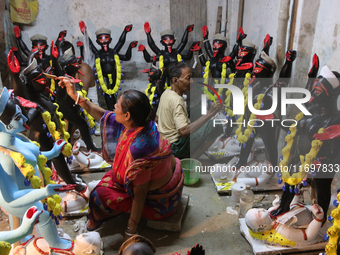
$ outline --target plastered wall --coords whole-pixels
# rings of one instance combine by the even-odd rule
[[[268,34],[273,37],[273,44],[269,52],[269,56],[273,57],[276,48],[275,43],[277,31],[278,18],[279,6],[280,8],[279,1],[263,0],[244,0],[243,25],[243,29],[247,36],[247,40],[248,40],[256,45],[257,51],[256,57],[258,56],[263,46],[263,41],[267,33]]]

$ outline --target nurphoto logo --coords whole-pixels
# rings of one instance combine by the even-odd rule
[[[250,85],[248,88],[248,98],[247,105],[250,112],[258,116],[264,116],[269,115],[275,112],[278,106],[278,89],[280,89],[281,98],[281,115],[284,116],[288,113],[286,112],[287,105],[294,105],[305,115],[312,115],[306,108],[303,104],[309,101],[311,97],[311,94],[309,90],[303,88],[289,87],[284,87],[280,88],[274,87],[272,89],[272,104],[270,109],[255,109],[253,102],[253,89]],[[233,97],[232,109],[234,115],[244,115],[244,95],[241,89],[235,85],[225,84],[215,84],[215,88],[224,88],[229,89]],[[282,126],[286,127],[290,127],[294,121],[297,125],[297,121],[294,119],[286,119],[281,121],[280,119],[254,119],[256,127],[260,127],[264,125],[264,121],[270,121],[274,127],[274,121],[280,121]],[[231,119],[214,119],[214,126],[220,124],[227,124],[229,123],[231,127],[233,124],[246,126],[245,119],[241,122],[234,121],[230,118]],[[207,98],[206,94],[201,94],[201,114],[206,116],[207,112]],[[299,94],[297,93],[305,95],[303,98],[288,98],[286,94]],[[213,88],[213,91],[219,100],[222,105],[223,105],[222,101],[220,97]],[[252,121],[248,121],[247,125],[248,123],[251,127]],[[290,123],[285,126],[285,122]]]

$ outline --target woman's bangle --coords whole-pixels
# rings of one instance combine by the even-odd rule
[[[130,234],[132,233],[127,233],[129,232],[125,231],[125,235],[129,236],[133,236],[138,234],[137,230],[136,233]]]
[[[318,222],[323,222],[324,220],[324,218],[320,219],[319,219],[316,217],[313,218]]]
[[[128,236],[132,236],[138,234],[137,230],[136,229],[135,233],[131,233],[131,230],[128,225],[126,231],[125,229],[125,234]]]
[[[76,100],[74,105],[72,106],[78,105],[78,103],[80,98],[80,94],[78,93],[77,93],[77,100]]]

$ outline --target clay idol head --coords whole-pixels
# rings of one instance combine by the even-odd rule
[[[14,98],[13,94],[8,91],[6,87],[5,87],[1,89],[0,94],[0,131],[6,133],[13,134],[21,132],[28,128],[27,124],[25,123],[29,120],[24,115],[22,112],[19,102],[18,102]]]
[[[243,64],[244,63],[252,63],[256,52],[255,48],[255,44],[252,43],[245,39],[242,40],[242,44],[239,48],[238,55],[238,60],[236,66],[239,66]]]
[[[272,221],[267,210],[263,209],[253,208],[249,210],[248,210],[245,217],[245,222],[248,227],[251,231],[255,233],[258,232],[264,232],[271,229],[272,227]]]
[[[224,36],[220,34],[216,34],[214,38],[212,47],[213,51],[213,57],[218,56],[216,55],[221,54],[223,57],[226,48],[227,46],[227,40]]]
[[[37,55],[35,55],[41,59],[45,56],[45,53],[48,48],[47,41],[47,37],[40,34],[34,34],[30,39],[32,42],[32,50],[38,50],[39,54]]]
[[[274,61],[263,51],[262,51],[260,55],[260,58],[255,61],[255,65],[253,70],[252,77],[261,78],[268,78],[272,77],[275,72],[276,68],[276,65]]]
[[[170,30],[165,30],[160,33],[161,37],[161,44],[167,48],[170,53],[172,50],[172,48],[176,40],[174,38],[174,31],[169,29]]]
[[[338,95],[338,93],[334,93],[334,90],[338,89],[339,85],[340,85],[339,78],[340,77],[339,73],[331,71],[328,67],[329,66],[324,66],[321,70],[319,76],[315,79],[311,88],[311,98],[309,102],[318,103],[326,103],[333,99],[334,99],[334,97]]]
[[[101,45],[102,49],[106,52],[107,52],[109,48],[109,44],[110,44],[112,40],[111,36],[111,32],[110,30],[105,28],[101,28],[95,32],[95,34],[97,38],[96,42],[100,45]]]

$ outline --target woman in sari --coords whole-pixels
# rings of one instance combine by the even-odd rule
[[[90,212],[88,216],[89,220],[87,226],[88,230],[95,230],[105,221],[123,212],[130,214],[127,228],[125,232],[125,238],[136,234],[139,221],[141,217],[153,220],[160,220],[169,216],[175,211],[181,198],[184,177],[179,160],[174,158],[168,141],[162,138],[153,120],[153,113],[146,95],[136,90],[131,90],[124,92],[115,105],[114,112],[107,111],[94,104],[78,95],[76,91],[72,80],[65,78],[59,82],[59,86],[66,87],[67,91],[71,98],[97,120],[101,122],[101,130],[103,145],[103,155],[105,160],[112,164],[112,169],[106,173],[99,183],[91,193],[89,202]],[[115,142],[117,144],[115,152]]]

